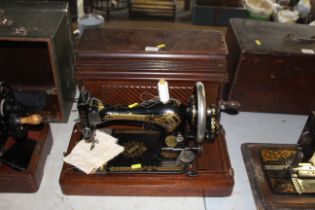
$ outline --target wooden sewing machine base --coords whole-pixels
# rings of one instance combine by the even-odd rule
[[[241,147],[245,165],[255,201],[257,209],[260,210],[291,209],[315,209],[315,203],[314,194],[308,194],[310,195],[302,194],[303,195],[295,194],[283,194],[273,193],[271,186],[268,179],[260,153],[261,149],[269,149],[293,150],[297,148],[297,146],[293,144],[268,144],[248,143],[241,146]]]
[[[208,143],[204,143],[201,155],[198,155],[196,163],[197,169],[197,176],[188,176],[185,174],[134,174],[85,174],[77,170],[71,165],[64,163],[62,169],[59,181],[64,194],[77,195],[102,195],[137,196],[229,196],[232,191],[234,183],[233,172],[230,163],[225,140],[223,133],[213,141]],[[80,133],[75,124],[67,151],[68,155],[74,146],[80,139]]]
[[[32,139],[36,142],[29,162],[27,167],[25,171],[21,171],[15,170],[5,164],[1,163],[0,168],[0,192],[20,192],[27,193],[36,192],[39,188],[43,175],[45,163],[53,142],[49,124],[45,123],[41,129],[28,131],[28,139]],[[7,143],[9,144],[14,140],[8,139]]]

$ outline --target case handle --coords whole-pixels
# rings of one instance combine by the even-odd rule
[[[295,35],[291,33],[289,33],[286,35],[286,39],[292,41],[306,43],[315,43],[315,35],[311,36],[310,38],[298,37]]]

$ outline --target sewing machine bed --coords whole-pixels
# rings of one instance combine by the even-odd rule
[[[0,192],[21,192],[25,193],[36,192],[40,185],[43,175],[45,162],[48,155],[53,142],[52,139],[50,128],[48,123],[45,123],[40,129],[36,130],[29,130],[28,133],[27,140],[21,144],[23,153],[27,146],[30,150],[24,154],[20,154],[16,156],[16,154],[20,152],[18,147],[13,147],[18,144],[14,144],[15,141],[11,138],[7,140],[6,148],[15,148],[2,157],[6,160],[0,163]],[[21,160],[26,157],[30,160],[28,161]],[[21,164],[26,167],[15,167]],[[15,165],[14,169],[8,165]],[[7,163],[3,163],[7,161]]]
[[[120,169],[127,169],[122,165],[114,171],[110,171],[106,173],[99,172],[87,175],[68,164],[64,162],[59,180],[63,194],[78,195],[111,195],[134,196],[227,196],[231,194],[234,183],[233,174],[228,155],[224,135],[222,134],[217,137],[214,141],[203,144],[203,150],[201,154],[197,156],[196,160],[190,167],[196,167],[197,176],[187,176],[184,172],[184,167],[171,167],[164,171],[166,167],[160,167],[163,160],[168,159],[172,161],[177,161],[169,157],[165,157],[161,158],[161,154],[150,154],[150,148],[145,160],[140,158],[131,158],[127,160],[128,164],[137,164],[141,162],[143,171],[130,173],[127,171],[119,172]],[[75,124],[66,154],[69,154],[74,146],[80,139],[80,133]],[[126,163],[126,157],[120,155],[108,163],[107,170],[111,168],[111,164],[116,166],[122,163]],[[137,145],[138,151],[143,146],[148,145],[142,142]],[[124,135],[131,139],[139,134]],[[150,145],[156,147],[160,147],[157,142]],[[122,135],[123,130],[113,136]],[[152,166],[156,173],[152,173]],[[128,140],[124,142],[134,142]],[[160,138],[157,134],[156,139]],[[148,162],[146,158],[151,159]],[[157,151],[153,148],[153,151]]]
[[[271,178],[270,171],[265,169],[266,159],[278,159],[278,163],[274,162],[274,164],[281,164],[281,161],[286,161],[292,157],[294,152],[297,151],[297,145],[293,144],[270,144],[248,143],[241,146],[243,157],[256,205],[257,209],[261,210],[264,209],[268,210],[279,209],[314,209],[315,205],[314,194],[306,194],[300,195],[294,191],[292,183],[290,183],[290,179],[283,180]]]
[[[179,152],[163,151],[160,150],[161,147],[166,147],[165,143],[160,141],[162,134],[158,130],[120,129],[115,129],[111,135],[118,139],[118,144],[125,148],[124,152],[116,157],[112,160],[108,162],[105,169],[103,173],[171,173],[183,173],[185,168],[185,164],[181,164],[177,165],[176,160]],[[102,171],[97,172],[102,173]]]

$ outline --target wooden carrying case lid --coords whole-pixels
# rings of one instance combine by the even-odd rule
[[[230,27],[233,31],[237,39],[241,49],[244,49],[244,51],[249,52],[278,54],[295,55],[300,54],[304,56],[308,55],[311,56],[315,56],[314,52],[315,50],[315,38],[314,27],[308,25],[298,24],[281,24],[273,22],[238,19],[230,19]],[[313,50],[313,53],[305,53],[308,51],[303,51],[303,49]]]
[[[285,24],[254,20],[240,19],[231,19],[227,32],[226,41],[229,49],[228,64],[231,87],[227,97],[231,100],[236,100],[242,104],[240,110],[245,111],[264,112],[298,114],[308,114],[315,106],[314,90],[315,86],[315,32],[314,27],[300,24]]]
[[[21,1],[17,2],[1,1],[0,6],[2,13],[0,19],[0,50],[0,80],[9,84],[14,90],[23,91],[27,91],[35,93],[43,93],[46,102],[40,110],[45,121],[49,121],[66,122],[70,114],[75,93],[74,66],[74,57],[71,27],[71,22],[67,2],[35,2]],[[40,100],[28,99],[26,100],[37,102]]]
[[[3,9],[2,14],[6,20],[4,22],[12,21],[11,25],[7,23],[2,23],[0,29],[0,35],[1,39],[6,38],[12,40],[14,37],[18,40],[24,38],[35,38],[50,39],[57,33],[58,27],[55,27],[55,25],[60,24],[63,20],[64,16],[68,14],[68,4],[65,2],[51,2],[19,1],[13,2],[9,1],[5,2],[0,2],[0,7]],[[23,33],[23,29],[25,29],[26,33]]]
[[[161,78],[193,81],[202,79],[204,80],[226,82],[227,78],[226,64],[227,48],[225,43],[223,34],[221,32],[206,30],[174,30],[142,29],[96,29],[94,30],[87,30],[83,35],[76,49],[76,71],[77,79],[85,78],[89,76],[99,74],[109,77],[116,77],[132,79],[154,79]],[[155,47],[161,44],[166,45],[157,52],[151,52],[145,51],[145,47]]]

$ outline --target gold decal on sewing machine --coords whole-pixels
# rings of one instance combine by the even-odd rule
[[[271,161],[287,161],[293,159],[296,153],[296,150],[291,150],[273,149],[262,149],[260,153],[261,153],[261,156],[264,162]]]
[[[130,158],[133,158],[138,157],[145,153],[147,151],[147,147],[141,142],[137,141],[129,141],[124,144],[123,145],[125,149],[123,153],[126,156]]]
[[[102,119],[106,121],[117,120],[139,121],[150,123],[153,123],[158,125],[164,128],[169,132],[173,132],[178,126],[181,122],[181,118],[176,113],[172,112],[167,112],[160,115],[152,115],[134,114],[130,113],[126,114],[118,113],[109,113]]]

